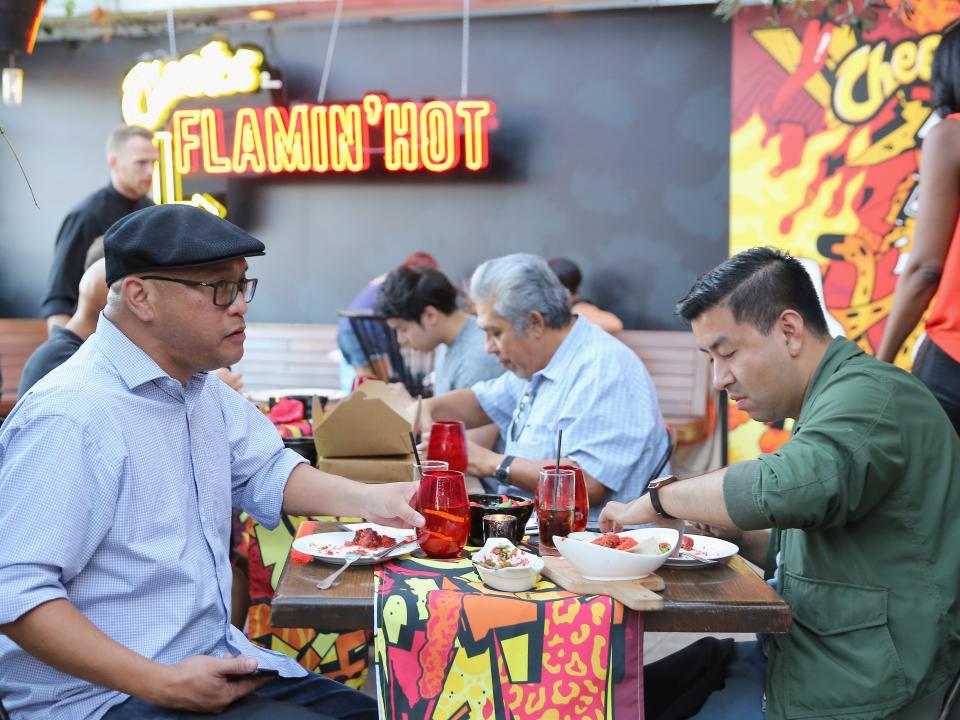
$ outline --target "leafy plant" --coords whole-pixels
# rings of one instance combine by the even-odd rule
[[[851,27],[855,32],[860,33],[873,27],[876,23],[880,7],[887,9],[902,20],[909,20],[915,12],[915,0],[899,0],[892,9],[882,0],[766,0],[765,4],[772,10],[772,24],[782,24],[785,15],[802,18],[819,16],[824,13],[836,25]],[[729,21],[743,6],[741,0],[718,0],[715,14]]]

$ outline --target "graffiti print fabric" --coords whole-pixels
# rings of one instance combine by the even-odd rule
[[[526,593],[503,593],[484,587],[469,559],[450,562],[408,558],[377,567],[376,629],[375,650],[382,719],[458,720],[462,719],[517,720],[617,720],[642,718],[642,617],[606,596],[582,596],[562,590],[545,579]]]

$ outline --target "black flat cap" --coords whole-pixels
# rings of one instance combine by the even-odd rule
[[[205,210],[193,206],[174,204],[163,204],[141,209],[118,220],[105,232],[104,245],[106,268],[106,279],[108,286],[128,275],[152,270],[197,267],[246,257],[264,255],[265,247],[263,243],[229,222]]]

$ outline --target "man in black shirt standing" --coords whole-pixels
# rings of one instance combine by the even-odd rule
[[[112,132],[107,142],[107,159],[110,172],[110,183],[88,197],[68,214],[62,224],[56,242],[53,262],[48,281],[48,291],[41,308],[49,327],[66,324],[76,309],[80,280],[84,270],[84,258],[94,239],[104,233],[114,222],[132,212],[150,206],[151,202],[146,196],[151,189],[154,164],[160,155],[152,142],[152,132],[139,126],[120,126]]]

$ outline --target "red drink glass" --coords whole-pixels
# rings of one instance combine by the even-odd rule
[[[465,473],[468,461],[465,428],[464,423],[457,421],[436,421],[432,423],[427,454],[429,460],[438,460],[447,462],[450,470]]]
[[[589,511],[589,499],[582,469],[573,465],[561,465],[559,469],[564,470],[572,470],[575,474],[575,500],[573,532],[582,532],[586,530],[588,521]],[[557,466],[552,465],[543,467],[544,470],[555,470]]]
[[[418,482],[422,481],[424,475],[430,472],[441,470],[449,470],[449,467],[447,463],[443,461],[433,460],[424,460],[419,464],[414,463],[414,481]]]
[[[555,554],[556,550],[554,540],[554,536],[565,536],[573,532],[575,501],[576,476],[574,470],[552,470],[544,469],[539,473],[537,500],[537,511],[541,554]]]
[[[421,548],[430,558],[456,558],[465,545],[470,531],[470,511],[463,473],[450,470],[433,470],[424,472],[418,492],[418,509],[425,519],[425,525],[417,530],[417,539]]]

